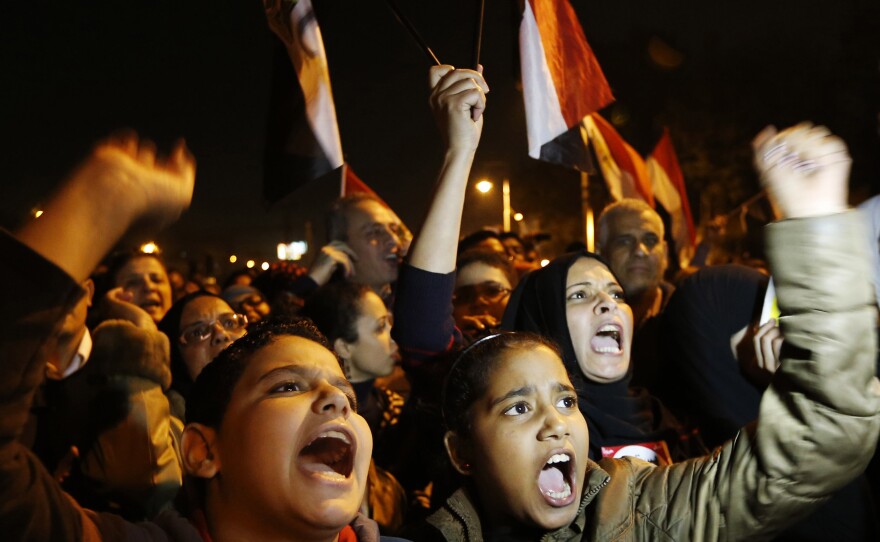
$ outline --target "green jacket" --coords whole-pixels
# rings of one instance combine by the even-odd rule
[[[818,218],[789,220],[767,226],[767,242],[782,316],[780,323],[785,339],[780,368],[763,396],[758,420],[709,455],[663,468],[633,458],[606,459],[590,465],[578,514],[572,524],[542,536],[545,541],[692,540],[752,540],[769,538],[800,519],[864,470],[874,451],[880,429],[880,383],[875,377],[876,315],[862,220],[856,212],[850,212]],[[482,542],[480,520],[467,490],[459,490],[428,521],[448,541]]]

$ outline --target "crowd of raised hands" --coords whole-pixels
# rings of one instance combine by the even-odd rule
[[[503,320],[491,315],[491,334],[469,344],[453,318],[453,292],[466,187],[487,116],[488,86],[482,72],[443,65],[429,70],[430,105],[446,147],[427,213],[411,246],[393,249],[385,259],[401,267],[392,300],[377,288],[336,286],[356,278],[363,257],[345,240],[332,240],[320,250],[307,274],[313,296],[336,296],[340,314],[307,298],[302,314],[313,314],[318,327],[295,316],[236,309],[259,304],[251,290],[234,291],[241,299],[202,292],[184,297],[156,318],[149,311],[165,302],[161,294],[138,301],[134,288],[121,285],[101,293],[105,322],[93,330],[92,354],[102,391],[83,392],[84,406],[61,415],[101,417],[100,439],[75,439],[84,474],[46,470],[25,441],[34,394],[52,394],[43,382],[47,364],[65,375],[68,363],[51,355],[63,322],[85,298],[84,284],[124,234],[134,228],[160,229],[171,225],[191,204],[197,163],[182,140],[165,155],[137,134],[125,133],[99,142],[50,199],[43,216],[2,239],[5,252],[20,257],[0,265],[5,294],[15,307],[2,316],[0,479],[0,530],[12,539],[287,540],[378,540],[379,530],[419,540],[550,539],[554,540],[657,539],[693,540],[773,537],[860,474],[872,456],[880,427],[880,384],[874,376],[876,309],[864,258],[849,240],[860,233],[846,208],[850,159],[845,144],[823,127],[803,124],[779,132],[768,126],[753,142],[754,164],[783,221],[770,227],[768,243],[782,317],[751,334],[757,365],[769,374],[757,422],[707,455],[666,453],[670,464],[661,468],[635,458],[602,457],[599,441],[630,421],[605,408],[639,404],[627,384],[634,318],[612,271],[596,254],[578,254],[522,277]],[[72,475],[122,487],[115,504],[145,523],[130,523],[107,508],[96,514],[64,494],[59,483]],[[403,384],[382,391],[376,380],[390,375],[397,360],[404,366]],[[106,398],[141,395],[117,413]],[[490,295],[506,299],[515,284],[505,283]],[[620,395],[601,402],[615,382],[624,382]],[[608,445],[638,444],[645,431]],[[464,321],[490,322],[488,314],[467,314]],[[143,455],[145,472],[126,472]]]

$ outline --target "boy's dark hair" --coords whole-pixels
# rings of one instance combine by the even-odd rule
[[[487,239],[495,239],[501,242],[499,234],[491,230],[480,230],[467,235],[460,240],[457,249],[457,253],[461,254],[475,247]]]
[[[467,266],[476,263],[481,263],[498,269],[502,271],[513,289],[518,284],[518,276],[509,259],[498,252],[486,249],[480,249],[478,248],[465,251],[458,257],[457,264],[457,271],[459,272]]]
[[[360,284],[349,281],[340,281],[327,284],[318,289],[307,301],[301,313],[305,317],[310,318],[321,332],[325,335],[331,345],[338,337],[349,343],[357,342],[358,338],[356,323],[361,311],[360,302],[370,289],[367,285]]]
[[[233,343],[204,368],[196,380],[187,401],[187,422],[194,422],[215,428],[219,428],[235,387],[254,353],[280,337],[287,336],[297,336],[313,341],[328,349],[336,357],[326,339],[310,320],[302,318],[290,318],[286,319],[272,319],[260,322],[248,330],[247,334]]]
[[[521,350],[544,346],[550,349],[561,358],[560,350],[555,343],[539,335],[526,332],[501,332],[481,339],[464,349],[454,363],[445,379],[442,396],[442,413],[447,429],[465,437],[470,436],[472,428],[470,412],[472,405],[486,393],[491,378],[503,356],[512,350]]]

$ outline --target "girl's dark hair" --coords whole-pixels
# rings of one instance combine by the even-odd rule
[[[463,350],[452,366],[445,380],[442,396],[442,412],[447,429],[465,437],[470,436],[472,428],[470,410],[473,404],[485,395],[491,379],[499,363],[508,352],[519,350],[526,350],[542,346],[549,348],[561,359],[560,351],[556,344],[540,335],[524,332],[502,332],[481,339]]]
[[[368,286],[347,281],[330,283],[318,289],[307,301],[300,314],[305,317],[310,318],[331,344],[339,337],[349,343],[357,342],[358,338],[356,323],[361,311],[360,302],[369,290]]]
[[[187,399],[187,422],[195,422],[219,429],[235,387],[255,352],[282,336],[296,336],[310,340],[326,348],[339,362],[339,359],[330,347],[325,337],[310,320],[303,318],[291,318],[287,319],[271,319],[259,322],[248,330],[247,334],[234,342],[205,367],[197,378]]]

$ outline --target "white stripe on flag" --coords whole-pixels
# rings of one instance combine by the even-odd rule
[[[525,0],[525,8],[519,34],[522,80],[527,126],[529,156],[539,160],[541,146],[566,132],[568,128],[563,117],[558,97],[546,58],[536,20],[529,2]]]
[[[291,13],[291,27],[293,34],[293,41],[289,46],[289,51],[305,100],[308,122],[330,165],[334,169],[343,165],[343,157],[325,51],[321,34],[310,0],[299,0]]]
[[[649,177],[651,180],[656,201],[662,205],[669,215],[671,220],[671,233],[675,243],[676,252],[679,253],[690,245],[687,223],[682,205],[681,195],[670,179],[666,171],[654,157],[649,157],[646,163]]]

